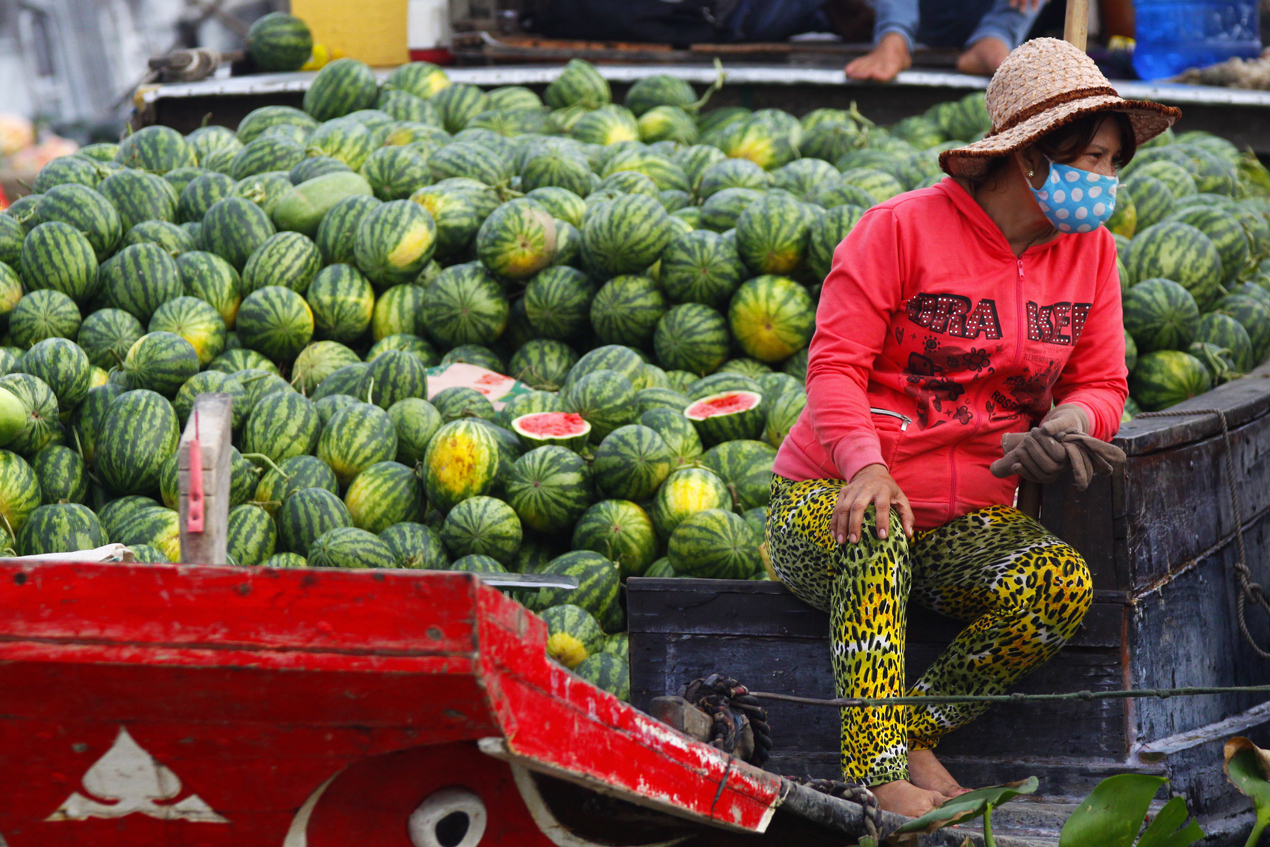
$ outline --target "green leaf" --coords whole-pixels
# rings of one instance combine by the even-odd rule
[[[1059,847],[1131,847],[1142,826],[1151,802],[1161,786],[1167,782],[1166,778],[1139,774],[1119,774],[1103,780],[1068,818],[1060,833]]]
[[[1270,821],[1270,753],[1258,747],[1245,737],[1233,737],[1224,745],[1225,773],[1238,790],[1252,799],[1256,813],[1256,821],[1246,845],[1256,845]]]
[[[1028,777],[1026,780],[974,790],[949,800],[934,810],[905,824],[892,834],[899,835],[910,833],[929,833],[949,825],[978,817],[990,808],[994,808],[1017,796],[1034,793],[1039,785],[1037,777]]]
[[[1187,847],[1203,838],[1204,834],[1196,821],[1192,820],[1188,826],[1183,827],[1189,816],[1184,797],[1173,797],[1163,807],[1149,826],[1138,842],[1137,847]]]

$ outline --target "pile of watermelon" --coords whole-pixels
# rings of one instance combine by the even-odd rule
[[[39,555],[123,542],[146,562],[178,559],[176,443],[199,393],[232,394],[234,435],[229,551],[237,566],[393,567],[576,575],[577,590],[516,590],[517,598],[548,620],[553,657],[623,697],[628,690],[622,580],[633,575],[765,579],[761,550],[773,456],[806,403],[803,384],[818,292],[836,246],[870,205],[941,179],[936,155],[988,129],[982,95],[950,102],[884,130],[852,110],[820,109],[798,119],[780,110],[704,109],[691,85],[664,75],[641,80],[618,106],[593,66],[573,60],[541,95],[519,86],[482,90],[423,62],[402,66],[381,82],[364,63],[341,58],[315,75],[302,109],[270,105],[249,113],[235,130],[210,124],[187,135],[156,126],[51,162],[0,222],[0,551]],[[1126,318],[1138,350],[1133,391],[1142,408],[1160,408],[1262,362],[1270,346],[1269,175],[1221,139],[1194,134],[1162,139],[1135,159],[1113,227],[1125,240]],[[492,399],[481,379],[441,388],[441,375],[460,365],[510,376],[528,388]]]

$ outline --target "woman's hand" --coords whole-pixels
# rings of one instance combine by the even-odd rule
[[[875,505],[878,538],[885,539],[888,533],[892,506],[898,509],[906,536],[912,538],[914,520],[909,501],[883,464],[870,464],[858,471],[839,494],[831,519],[831,533],[838,543],[859,543],[864,514],[869,505]]]

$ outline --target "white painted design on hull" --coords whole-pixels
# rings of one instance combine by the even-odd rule
[[[191,795],[175,803],[170,802],[180,795],[183,783],[175,773],[157,761],[133,739],[123,726],[111,747],[84,775],[82,784],[87,796],[76,791],[46,820],[50,822],[80,821],[92,818],[120,818],[132,814],[142,814],[156,819],[228,824],[228,820],[217,813],[197,795]]]

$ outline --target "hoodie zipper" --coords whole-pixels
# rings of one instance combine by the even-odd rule
[[[912,423],[912,419],[900,413],[889,410],[878,408],[871,408],[870,411],[873,414],[893,417],[901,420],[900,432],[906,431],[907,427]]]
[[[1024,270],[1021,256],[1016,256],[1016,353],[1011,370],[1016,372],[1021,360],[1026,339],[1026,309],[1023,298],[1023,290]],[[948,517],[951,521],[956,506],[957,470],[955,455],[957,447],[954,443],[949,452],[950,470],[950,491],[948,507]],[[977,434],[981,424],[981,416],[977,416],[974,427],[966,438],[971,439]]]

